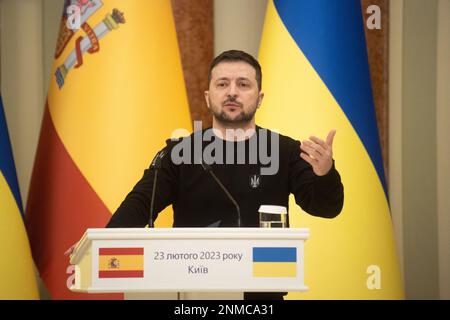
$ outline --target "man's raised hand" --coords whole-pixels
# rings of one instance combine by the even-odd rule
[[[336,130],[331,130],[327,136],[326,141],[323,140],[314,136],[310,136],[309,140],[304,140],[301,144],[300,148],[302,152],[300,154],[301,158],[303,159],[311,165],[315,174],[319,176],[325,175],[329,172],[332,167],[332,154],[332,146],[334,137],[336,133]]]

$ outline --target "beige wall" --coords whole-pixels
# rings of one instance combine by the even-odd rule
[[[215,0],[214,3],[215,53],[216,55],[226,50],[233,49],[237,49],[245,51],[257,57],[258,53],[261,34],[264,21],[267,0]]]
[[[402,263],[406,288],[406,297],[412,299],[450,299],[450,199],[450,172],[448,164],[450,160],[450,79],[448,70],[450,70],[450,0],[423,1],[419,0],[397,1],[391,1],[390,67],[390,185],[391,205],[399,250],[403,258]]]
[[[437,185],[438,239],[440,299],[450,299],[450,164],[450,59],[450,0],[439,0],[438,9],[438,28],[437,67],[437,173]]]

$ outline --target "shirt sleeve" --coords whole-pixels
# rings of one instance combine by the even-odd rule
[[[148,224],[150,217],[150,210],[152,193],[155,174],[155,169],[150,166],[144,173],[142,177],[127,196],[113,215],[106,227],[111,228],[139,227],[143,227]],[[164,151],[164,155],[161,160],[161,168],[158,169],[153,214],[153,221],[157,219],[158,213],[172,203],[176,197],[177,188],[178,182],[177,167],[172,163],[170,155],[170,148],[166,147],[161,151]]]
[[[334,161],[331,169],[325,176],[317,176],[313,171],[312,166],[300,157],[300,141],[293,141],[289,161],[289,177],[290,191],[295,197],[296,202],[303,210],[312,215],[327,218],[335,218],[341,211],[343,206],[344,196],[344,190],[340,175],[335,167]]]

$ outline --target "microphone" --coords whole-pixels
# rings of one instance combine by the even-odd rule
[[[211,166],[207,164],[201,158],[201,164],[204,170],[208,172],[209,172],[214,179],[224,192],[234,205],[236,208],[237,213],[238,227],[241,227],[241,219],[240,208],[238,204],[232,196],[218,178],[213,171]]]
[[[158,171],[161,167],[161,161],[165,154],[165,150],[159,151],[153,160],[151,165],[150,168],[154,170],[154,175],[152,193],[150,209],[150,215],[148,224],[149,228],[154,228],[153,217],[154,205],[154,201],[156,189],[157,181]]]

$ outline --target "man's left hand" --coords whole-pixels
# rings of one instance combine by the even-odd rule
[[[318,176],[322,176],[327,174],[330,170],[332,166],[333,162],[332,157],[332,146],[334,137],[336,133],[336,130],[331,130],[328,135],[325,141],[314,136],[311,136],[309,140],[302,141],[300,148],[303,152],[300,155],[302,159],[303,159],[311,165],[315,174]]]

